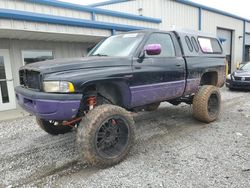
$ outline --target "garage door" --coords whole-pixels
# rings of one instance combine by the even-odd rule
[[[245,37],[245,52],[244,56],[245,54],[245,59],[243,60],[248,61],[250,61],[250,34],[246,34]]]
[[[220,40],[222,44],[225,55],[226,53],[227,62],[228,60],[229,69],[229,73],[231,73],[231,61],[232,53],[231,55],[232,51],[232,32],[233,31],[229,30],[218,28],[217,31],[217,36]]]
[[[250,45],[250,34],[246,34],[245,37],[245,45]]]

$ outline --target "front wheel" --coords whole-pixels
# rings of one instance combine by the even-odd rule
[[[80,154],[83,160],[88,163],[92,166],[102,167],[106,167],[114,165],[120,162],[126,157],[130,150],[133,144],[135,135],[134,131],[135,127],[133,119],[129,112],[122,108],[117,106],[105,104],[98,106],[89,112],[83,119],[78,128],[77,133],[77,141]]]
[[[214,86],[210,85],[205,85],[201,87],[198,92],[194,97],[193,102],[193,117],[200,121],[207,123],[209,123],[216,120],[218,117],[220,113],[221,105],[221,96],[218,88]]]
[[[58,122],[54,121],[51,120],[51,121],[38,118],[36,118],[37,123],[41,129],[42,129],[46,132],[52,135],[64,134],[70,132],[72,129],[72,127],[67,126],[59,124]]]

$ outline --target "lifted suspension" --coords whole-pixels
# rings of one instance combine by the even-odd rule
[[[74,127],[76,123],[77,124],[80,123],[82,119],[84,116],[85,115],[96,106],[97,102],[97,100],[96,96],[90,95],[92,96],[88,96],[86,100],[84,100],[83,99],[83,106],[81,102],[80,109],[80,110],[78,114],[75,118],[72,119],[67,121],[63,121],[62,124],[62,125],[67,126]],[[85,103],[84,101],[85,101],[87,102]]]

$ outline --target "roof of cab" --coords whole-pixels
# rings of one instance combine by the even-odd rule
[[[215,38],[217,37],[212,34],[199,31],[191,30],[176,30],[178,29],[171,30],[167,30],[151,29],[144,29],[142,30],[137,30],[126,32],[127,33],[136,33],[140,32],[145,33],[162,32],[162,33],[173,32],[178,33],[180,35],[188,35],[199,36],[208,37]]]

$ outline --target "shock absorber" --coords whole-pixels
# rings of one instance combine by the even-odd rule
[[[89,108],[89,110],[92,110],[97,103],[96,98],[96,96],[89,96],[87,99],[87,105]]]

